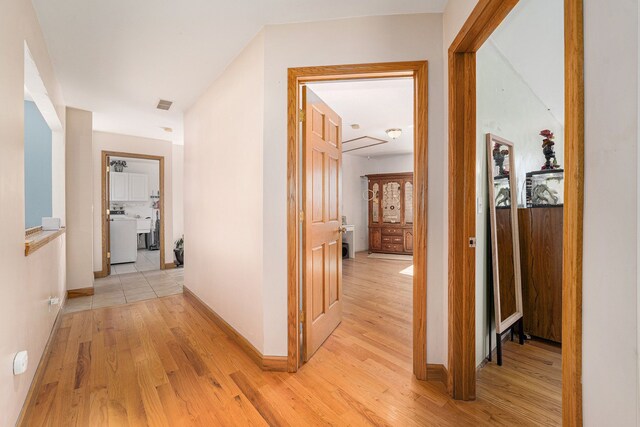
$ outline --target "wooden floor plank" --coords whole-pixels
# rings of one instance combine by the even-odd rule
[[[503,367],[490,363],[478,373],[476,402],[461,402],[450,399],[442,384],[417,381],[412,375],[412,277],[401,273],[412,262],[369,258],[360,252],[356,259],[343,261],[344,309],[342,323],[308,363],[295,374],[261,371],[251,359],[190,300],[180,295],[64,315],[45,361],[43,380],[28,404],[24,425],[35,426],[157,426],[205,426],[352,425],[401,426],[560,425],[561,357],[559,350],[545,343],[505,343]]]

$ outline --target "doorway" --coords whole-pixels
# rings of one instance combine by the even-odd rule
[[[139,271],[162,270],[166,269],[165,260],[164,227],[165,221],[164,198],[164,157],[132,153],[102,151],[102,183],[101,187],[102,197],[102,270],[96,274],[96,278],[107,277],[119,268],[122,273],[131,273]],[[113,221],[119,221],[115,225],[124,232],[127,242],[112,242],[113,232],[112,227]],[[125,172],[127,159],[141,169],[131,173]],[[112,259],[116,246],[122,255]],[[157,180],[157,185],[150,182]],[[157,178],[155,173],[157,167]]]
[[[476,52],[519,1],[480,0],[449,49],[449,159],[450,165],[449,202],[449,390],[455,399],[472,400],[476,395],[476,368],[473,357],[475,337],[475,250],[470,239],[475,235],[476,221],[476,196],[475,185],[476,163]],[[582,425],[581,347],[582,326],[582,240],[584,129],[583,20],[582,0],[564,0],[564,104],[565,108],[564,149],[564,203],[562,265],[562,417],[565,425]]]
[[[340,170],[341,155],[336,155],[341,142],[334,136],[341,133],[341,119],[305,88],[306,84],[323,81],[413,78],[414,121],[413,125],[414,155],[413,197],[412,204],[414,219],[412,230],[414,262],[413,267],[413,313],[412,318],[413,352],[413,371],[418,379],[427,380],[426,347],[426,275],[427,129],[427,61],[413,62],[299,68],[289,69],[288,184],[288,371],[295,372],[304,361],[305,353],[322,343],[341,320],[340,298],[343,265],[335,254],[342,239],[342,224],[339,210],[340,174],[334,175],[336,180],[326,179],[327,188],[337,185],[335,192],[325,191],[324,184],[318,184],[317,189],[327,207],[320,204],[314,218],[313,191],[313,182],[305,179],[308,171],[319,170],[319,176]],[[328,279],[324,290],[316,291],[329,297],[324,312],[329,313],[326,324],[314,331],[309,324],[309,317],[323,310],[312,311],[309,282],[315,274],[317,278],[334,278],[334,284]],[[313,144],[316,149],[303,142],[308,134],[317,139]],[[308,333],[317,335],[313,342],[304,342]],[[334,197],[337,204],[333,211],[330,197]],[[327,239],[315,242],[305,236]],[[313,153],[330,153],[323,157],[318,155],[313,159]],[[311,224],[320,226],[315,234]],[[314,270],[314,255],[318,261]],[[335,260],[331,264],[325,260]],[[333,215],[324,214],[331,211]]]

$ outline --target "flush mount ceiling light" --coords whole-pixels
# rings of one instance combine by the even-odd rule
[[[400,137],[402,132],[402,130],[398,128],[393,128],[385,131],[388,136],[392,139],[396,139]]]
[[[173,129],[169,127],[161,127],[161,129],[162,129],[166,132],[170,133],[173,132]]]
[[[360,125],[356,123],[354,124],[349,125],[351,126],[351,128],[355,130],[360,129]]]

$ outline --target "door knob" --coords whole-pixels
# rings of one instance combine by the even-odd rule
[[[338,228],[338,232],[345,233],[347,231],[346,227],[342,226]]]

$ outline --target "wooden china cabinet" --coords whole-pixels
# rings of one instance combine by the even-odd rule
[[[413,173],[394,173],[392,174],[383,174],[367,175],[368,180],[369,232],[369,252],[404,254],[413,254]]]

